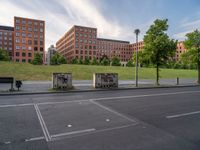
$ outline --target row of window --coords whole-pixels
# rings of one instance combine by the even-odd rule
[[[35,26],[40,25],[40,26],[44,26],[44,23],[42,22],[35,22],[37,21],[33,22],[35,21],[30,21],[24,20],[16,19],[15,23],[16,21],[16,24],[20,24],[21,23],[25,25],[25,24],[32,25],[34,24]]]
[[[43,39],[44,38],[43,34],[40,34],[39,37],[37,33],[35,34],[27,33],[29,34],[24,33],[20,34],[21,33],[20,32],[16,32],[16,37],[20,37],[20,35],[23,37],[33,38],[31,37],[35,36],[33,37],[36,38],[40,37],[40,39]]]
[[[79,43],[77,42],[83,43],[83,42],[87,44],[87,43],[92,44],[96,44],[96,41],[94,39],[93,41],[91,40],[84,39],[86,40],[79,39],[81,40],[77,39],[76,40],[77,45]]]
[[[97,46],[93,46],[89,45],[90,46],[86,45],[85,46],[81,45],[79,47],[79,44],[76,44],[76,48],[86,49],[90,48],[88,49],[94,49],[95,51],[96,47]]]
[[[42,34],[44,31],[44,29],[42,28],[34,28],[34,29],[31,27],[26,28],[25,26],[19,27],[21,26],[16,26],[15,28],[16,30],[20,30],[21,29],[23,31],[29,30],[27,31],[32,32],[32,31],[36,32],[40,31]]]
[[[95,32],[97,31],[93,29],[92,31],[92,29],[82,28],[77,29],[82,32],[97,33]]]
[[[0,36],[4,35],[7,36],[7,35],[12,36],[12,35],[11,31],[10,33],[6,32],[0,32]]]
[[[86,54],[92,55],[92,51],[87,51],[79,50],[81,51],[77,50],[76,49],[76,54],[81,54],[85,53]],[[93,51],[93,55],[96,55],[96,51]],[[79,53],[79,52],[80,52],[81,53]]]
[[[94,38],[95,40],[96,36],[97,35],[87,34],[83,34],[79,33],[81,34],[77,33],[76,32],[76,37],[80,37],[91,38],[91,39]]]
[[[19,57],[21,53],[22,58],[23,57],[27,57],[25,56],[32,57],[32,53],[28,53],[22,52],[23,53],[17,52],[16,51],[15,56]]]
[[[2,40],[2,39],[11,41],[13,39],[11,37],[7,38],[9,37],[4,37],[4,39],[1,35],[0,37],[0,40]]]
[[[23,63],[27,62],[26,59],[22,59],[21,62],[25,62]],[[16,59],[16,62],[20,62],[20,59]],[[30,59],[28,59],[28,61],[30,64],[32,60]]]
[[[20,49],[24,50],[27,50],[26,46],[16,46],[15,49],[18,50],[22,50]],[[34,47],[34,51],[39,51],[37,50],[44,51],[44,48],[42,47],[41,46],[38,50],[38,47]],[[29,45],[28,50],[32,50],[32,47],[30,46]]]
[[[3,41],[5,42],[0,41],[0,45],[4,45],[2,44],[12,46],[12,42],[9,42],[5,41],[7,42]]]
[[[4,47],[0,45],[0,49],[9,50],[11,51],[12,49],[12,47]]]
[[[26,44],[26,41],[28,41],[28,45],[32,45],[32,40],[21,39],[23,40],[21,41],[18,37],[16,40],[16,44],[17,43],[23,42],[21,43]],[[34,45],[38,45],[38,42],[41,46],[42,45],[45,43],[42,41],[34,40]]]

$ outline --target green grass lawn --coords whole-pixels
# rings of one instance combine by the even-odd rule
[[[135,68],[123,67],[98,66],[78,65],[71,65],[69,64],[57,66],[44,66],[46,65],[39,66],[28,64],[22,63],[4,62],[0,62],[0,76],[12,76],[19,80],[51,80],[52,73],[55,72],[63,72],[72,73],[73,75],[73,79],[78,80],[91,80],[93,76],[92,77],[93,73],[106,73],[104,72],[113,73],[118,73],[119,75],[119,79],[122,80],[133,79],[134,77]],[[195,70],[191,70],[169,69],[161,69],[160,74],[162,79],[167,79],[179,77],[180,78],[196,78],[197,76],[197,71]],[[139,78],[142,79],[155,79],[156,72],[155,68],[140,68],[139,71]]]

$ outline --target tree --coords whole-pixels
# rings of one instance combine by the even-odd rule
[[[133,59],[131,59],[127,62],[126,66],[129,67],[134,67]]]
[[[150,63],[147,53],[146,53],[142,50],[140,51],[138,51],[138,61],[141,67],[142,66],[149,66]],[[133,62],[136,62],[136,53],[134,53],[133,56]]]
[[[93,58],[93,60],[91,64],[94,65],[98,65],[99,64],[96,58]]]
[[[51,65],[55,65],[66,64],[67,63],[65,58],[63,57],[65,56],[63,56],[57,52],[56,52],[51,59]]]
[[[153,25],[151,25],[144,38],[144,53],[146,53],[146,57],[147,55],[149,60],[156,68],[156,84],[159,85],[159,67],[164,64],[175,55],[176,50],[177,42],[172,39],[170,39],[166,32],[168,30],[168,26],[169,27],[167,23],[169,21],[166,19],[162,20],[156,19],[158,20],[155,20]]]
[[[80,57],[79,64],[83,64],[83,59],[81,58]]]
[[[118,57],[114,56],[112,59],[111,64],[113,66],[121,66],[120,59]]]
[[[103,55],[100,60],[100,64],[105,66],[109,66],[110,65],[110,61],[107,55]]]
[[[90,65],[90,61],[89,57],[85,57],[84,64],[86,65]]]
[[[0,61],[9,61],[10,59],[7,51],[2,49],[0,49]]]
[[[72,64],[78,64],[79,63],[77,58],[76,57],[72,59]]]
[[[43,55],[39,53],[35,53],[34,59],[32,60],[32,64],[37,65],[42,65],[43,63]]]
[[[189,33],[186,35],[187,39],[185,40],[184,45],[188,51],[185,53],[187,53],[186,55],[190,56],[187,58],[192,60],[192,62],[196,63],[198,72],[198,84],[200,84],[200,31],[196,30],[193,32]]]

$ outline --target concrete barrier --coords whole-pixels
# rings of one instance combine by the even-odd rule
[[[118,74],[116,73],[97,73],[93,74],[93,87],[96,88],[117,88],[118,86]]]
[[[52,88],[55,89],[71,89],[72,87],[72,74],[70,73],[53,73],[52,76]]]

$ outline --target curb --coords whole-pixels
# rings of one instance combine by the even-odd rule
[[[102,89],[97,89],[91,90],[93,89],[83,90],[77,90],[61,91],[56,91],[50,92],[52,91],[44,92],[33,92],[11,93],[0,93],[0,96],[8,96],[25,95],[37,95],[42,94],[40,95],[45,94],[59,94],[76,93],[93,92],[109,91],[113,91],[128,90],[134,90],[151,89],[155,89],[170,88],[174,88],[191,87],[199,87],[200,85],[176,85],[174,86],[157,86],[151,87],[153,86],[147,87],[139,87],[135,88],[137,87],[131,88],[133,87],[129,88],[118,88]]]

